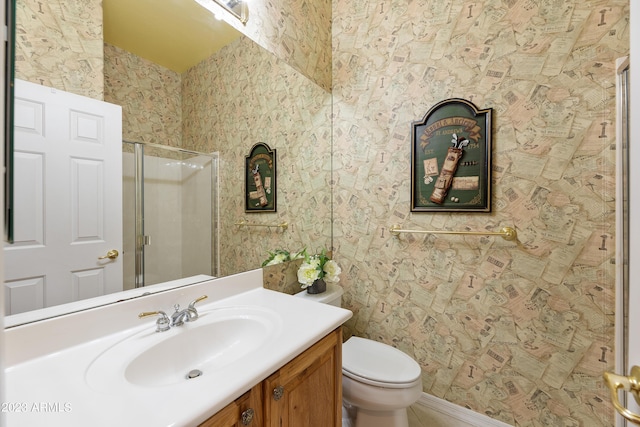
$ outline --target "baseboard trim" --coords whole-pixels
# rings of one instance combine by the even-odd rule
[[[460,421],[475,427],[511,427],[510,425],[482,414],[452,403],[432,395],[423,392],[421,396],[416,404],[421,406],[430,411],[435,411],[452,420]],[[450,424],[455,426],[455,423]]]

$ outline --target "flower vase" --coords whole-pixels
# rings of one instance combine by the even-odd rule
[[[312,294],[318,294],[322,293],[326,291],[326,282],[322,279],[316,279],[313,283],[313,284],[307,287],[307,293]]]

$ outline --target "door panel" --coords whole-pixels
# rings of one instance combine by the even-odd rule
[[[122,259],[103,258],[108,251],[114,249],[122,252],[122,202],[121,107],[23,81],[16,80],[15,93],[14,243],[5,245],[5,305],[6,315],[66,303],[122,290]]]

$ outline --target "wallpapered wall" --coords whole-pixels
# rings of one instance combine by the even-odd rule
[[[293,1],[274,0],[270,1],[249,1],[249,20],[245,25],[234,19],[228,20],[230,24],[268,51],[273,53],[282,60],[326,90],[330,90],[332,74],[331,40],[332,6],[331,0],[299,0]]]
[[[46,2],[35,0],[16,0],[17,42],[17,62],[20,72],[18,78],[42,84],[97,99],[102,99],[103,77],[103,51],[102,0],[50,0]],[[250,20],[245,25],[233,18],[228,19],[230,24],[326,90],[331,88],[331,0],[287,2],[284,8],[279,0],[266,2],[257,2],[251,5],[249,11]]]
[[[279,248],[295,251],[307,247],[310,252],[330,246],[331,230],[331,194],[330,190],[331,146],[331,95],[291,67],[279,60],[246,37],[242,37],[212,57],[189,70],[183,76],[183,147],[205,152],[218,151],[220,155],[220,251],[222,273],[226,275],[259,267],[270,251]],[[246,213],[243,190],[245,186],[245,159],[254,144],[262,141],[276,150],[277,184],[277,213]],[[251,223],[276,224],[286,221],[290,227],[285,231],[260,227],[239,228],[232,225],[243,217]]]
[[[424,391],[513,425],[612,426],[613,414],[601,375],[614,364],[614,289],[615,59],[629,52],[629,1],[523,0],[376,2],[333,0],[334,213],[335,256],[344,271],[345,305],[356,313],[348,325],[350,333],[389,343],[413,355],[422,367]],[[411,121],[420,120],[433,104],[451,97],[468,98],[480,108],[493,108],[493,212],[489,214],[410,213]],[[496,231],[503,226],[515,226],[520,241],[510,243],[498,237],[470,237],[414,234],[390,235],[388,227],[397,223],[408,229]]]
[[[185,140],[190,148],[205,150],[227,149],[234,153],[230,175],[224,176],[222,186],[230,193],[243,186],[242,159],[254,141],[273,142],[293,172],[279,181],[279,213],[262,216],[269,222],[286,212],[304,223],[280,245],[291,249],[299,242],[330,238],[314,222],[314,216],[328,220],[330,202],[323,172],[329,170],[329,126],[324,121],[333,107],[334,181],[334,255],[344,270],[345,305],[355,313],[347,332],[393,344],[414,356],[422,366],[424,391],[514,425],[610,426],[614,416],[600,374],[613,368],[614,302],[614,59],[629,52],[629,1],[529,0],[362,2],[335,0],[333,4],[333,99],[291,76],[268,90],[253,70],[258,62],[274,68],[271,59],[261,57],[250,46],[242,47],[234,60],[247,66],[237,79],[257,88],[247,99],[228,92],[234,109],[208,113],[185,104]],[[410,125],[436,103],[450,97],[468,98],[480,108],[493,108],[493,212],[489,214],[410,213]],[[84,76],[73,91],[64,82],[79,65],[91,76],[100,64],[72,62],[52,66],[53,57],[42,59],[44,70],[31,68],[41,41],[28,41],[18,32],[19,53],[27,78],[45,74],[45,69],[58,70],[55,87],[99,98],[99,94],[82,92]],[[276,240],[252,231],[227,230],[221,239],[230,249],[228,273],[261,259],[265,248],[273,248]],[[427,236],[417,234],[389,235],[388,226],[397,223],[408,229],[496,230],[505,225],[517,227],[519,242],[508,242],[496,237]],[[219,117],[237,112],[245,124],[221,131],[233,142],[226,148],[199,135]],[[304,118],[304,126],[292,128],[286,113],[268,113],[282,95],[292,92],[300,99],[290,114]],[[223,202],[224,223],[243,216],[242,200],[229,198]],[[200,82],[212,78],[204,67],[187,77]],[[39,19],[40,3],[30,2],[28,19]],[[296,139],[321,141],[301,150],[293,146]],[[98,17],[98,8],[86,8],[85,22]],[[300,205],[291,202],[303,194],[315,195]],[[89,30],[75,37],[93,39]],[[211,67],[231,68],[212,60]],[[72,44],[75,48],[92,44],[84,41]],[[187,96],[207,98],[206,91]],[[265,136],[253,134],[261,127]],[[277,28],[269,36],[277,40]]]
[[[135,142],[147,142],[178,147],[182,147],[182,96],[181,89],[182,79],[180,74],[146,60],[112,45],[104,44],[104,101],[122,106],[123,140]]]
[[[171,145],[206,153],[219,152],[219,209],[220,275],[227,275],[257,268],[276,247],[295,251],[307,246],[310,252],[329,247],[331,235],[330,215],[331,203],[330,182],[331,142],[331,95],[304,76],[247,38],[243,36],[207,60],[180,75],[115,47],[105,45],[105,100],[123,105],[123,131],[125,139]],[[264,142],[276,151],[277,183],[277,213],[246,214],[244,210],[245,158],[255,143]],[[253,224],[279,224],[286,221],[289,225],[285,233],[276,228],[256,227],[238,227],[233,224],[243,218]]]
[[[16,49],[15,66],[17,78],[96,99],[103,100],[103,57],[102,0],[70,1],[57,0],[44,2],[35,0],[16,0]]]
[[[56,0],[45,5],[31,0],[17,0],[18,36],[16,67],[19,78],[123,105],[123,137],[128,140],[158,143],[220,154],[220,209],[221,274],[225,275],[259,267],[270,251],[280,247],[296,251],[306,246],[312,251],[329,246],[331,235],[331,197],[330,182],[331,156],[331,95],[314,81],[326,88],[330,86],[331,53],[329,47],[331,2],[299,3],[285,10],[273,2],[250,11],[251,24],[241,27],[278,55],[294,62],[295,69],[281,61],[245,37],[184,75],[180,75],[102,42],[102,11],[100,2],[68,1]],[[264,142],[277,151],[278,181],[278,213],[244,215],[244,158],[256,142]],[[265,228],[239,228],[232,225],[244,216],[253,223],[277,224],[286,221],[290,226],[285,233]],[[296,70],[306,71],[314,80],[309,79]],[[313,25],[297,26],[301,19]],[[96,65],[90,68],[81,66],[86,62]]]
[[[105,100],[123,105],[123,132],[126,139],[172,145],[206,153],[219,152],[219,210],[220,274],[227,275],[257,268],[273,249],[280,248],[296,251],[306,246],[311,250],[330,246],[330,163],[331,159],[330,94],[247,38],[242,37],[212,57],[180,75],[151,63],[118,48],[105,45]],[[264,142],[276,150],[277,182],[277,213],[246,214],[244,210],[245,157],[256,142]],[[240,228],[233,224],[243,218],[252,223],[272,224],[289,223],[288,229],[284,232],[277,228],[251,227]]]

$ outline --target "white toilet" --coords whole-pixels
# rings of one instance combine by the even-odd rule
[[[407,408],[418,400],[422,392],[421,369],[417,362],[405,353],[389,345],[368,339],[357,337],[351,337],[343,344],[342,353],[343,403],[349,419],[343,419],[343,427],[408,427]],[[327,291],[321,294],[308,294],[305,290],[295,295],[322,303],[340,306],[343,290],[337,285],[327,284]]]

